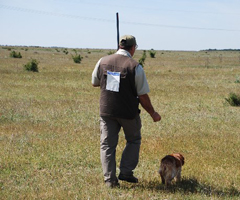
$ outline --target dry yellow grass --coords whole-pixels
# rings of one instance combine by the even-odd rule
[[[76,49],[83,57],[82,64],[75,64],[72,60],[70,53],[75,54],[72,49],[68,49],[69,55],[64,54],[62,49],[28,47],[30,48],[12,47],[12,50],[22,53],[23,59],[9,58],[10,51],[6,48],[0,47],[0,54],[0,199],[150,199],[240,199],[240,165],[239,154],[240,138],[239,134],[240,114],[239,107],[230,107],[225,100],[230,92],[240,93],[240,84],[235,81],[240,75],[240,52],[189,52],[157,51],[156,58],[151,59],[148,53],[145,65],[145,69],[151,90],[150,95],[153,105],[162,116],[162,121],[154,124],[146,112],[142,110],[142,141],[140,161],[135,173],[141,182],[136,185],[122,183],[120,189],[109,190],[104,186],[99,155],[99,136],[98,107],[99,89],[91,87],[91,74],[95,64],[99,58],[107,54],[109,50],[94,50]],[[166,191],[162,185],[157,172],[161,157],[172,152],[180,152],[185,156],[186,162],[182,170],[183,181]],[[35,73],[24,71],[23,66],[32,58],[37,59],[39,63],[39,73]],[[117,155],[118,162],[125,143],[123,133],[121,132]],[[137,60],[141,57],[142,51],[138,50],[135,56]]]

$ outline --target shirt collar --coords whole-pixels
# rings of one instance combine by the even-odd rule
[[[122,56],[127,56],[131,58],[132,58],[131,54],[127,51],[123,49],[119,49],[116,53],[117,54],[124,55]]]

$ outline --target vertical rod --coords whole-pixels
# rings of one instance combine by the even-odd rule
[[[116,14],[116,18],[117,32],[117,51],[119,48],[119,16],[117,12]]]

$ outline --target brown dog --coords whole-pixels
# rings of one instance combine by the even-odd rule
[[[172,180],[173,179],[175,178],[177,182],[181,180],[181,171],[182,167],[184,164],[184,156],[179,153],[173,153],[175,154],[168,155],[164,157],[161,161],[159,172],[160,176],[161,176],[162,182],[166,187],[170,185]]]

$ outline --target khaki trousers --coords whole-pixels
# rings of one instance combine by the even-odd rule
[[[124,132],[126,141],[126,145],[122,154],[120,165],[120,173],[127,175],[132,175],[134,170],[138,164],[141,141],[141,120],[139,115],[132,119],[126,119],[106,117],[100,117],[100,129],[101,133],[100,144],[100,151],[102,167],[105,181],[110,181],[112,182],[117,181],[116,170],[116,149],[118,142],[119,136],[119,132],[122,126]]]

